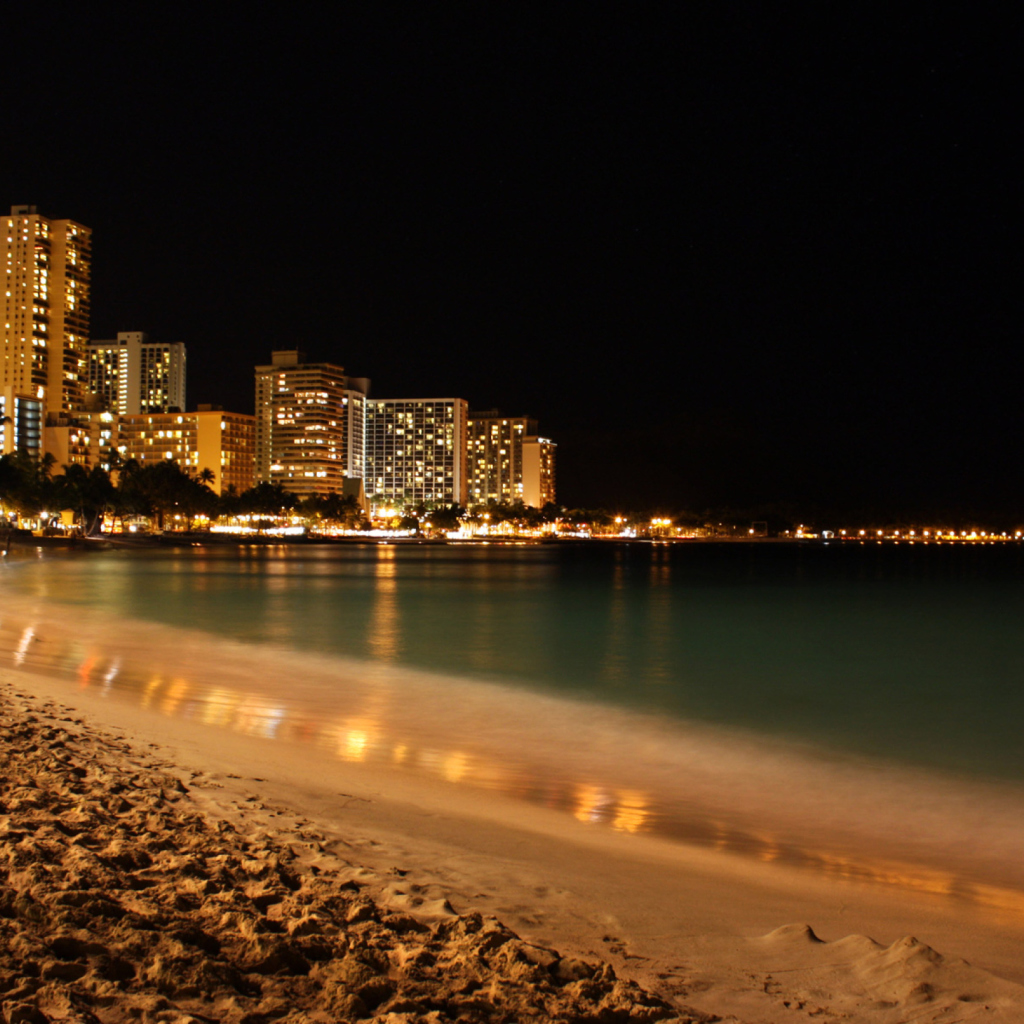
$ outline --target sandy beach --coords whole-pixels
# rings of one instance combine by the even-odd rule
[[[456,914],[444,898],[424,898],[397,868],[388,881],[338,855],[345,844],[304,819],[274,820],[291,814],[246,797],[230,816],[210,814],[190,795],[193,787],[223,788],[215,779],[175,767],[69,715],[73,709],[6,691],[0,720],[5,752],[2,786],[4,881],[0,887],[0,991],[6,1024],[52,1020],[345,1020],[422,1021],[475,1020],[703,1020],[700,1014],[681,1013],[632,982],[618,980],[609,964],[587,963],[523,941],[494,918]]]
[[[1024,1020],[1020,908],[958,905],[925,892],[830,880],[794,869],[653,839],[596,830],[515,802],[438,786],[372,766],[300,757],[295,751],[73,690],[62,680],[3,671],[0,908],[0,1001],[7,1024],[47,1020],[386,1021],[743,1021],[1007,1021]]]

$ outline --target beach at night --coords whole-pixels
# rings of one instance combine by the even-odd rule
[[[332,851],[331,869],[387,914],[418,914],[426,928],[473,914],[496,918],[524,942],[591,965],[605,964],[686,1020],[685,1012],[753,1022],[859,1012],[863,1020],[942,1020],[950,1009],[1010,1021],[1018,1014],[1023,794],[1012,764],[997,755],[982,773],[968,735],[961,746],[971,771],[916,762],[817,743],[772,729],[756,730],[614,701],[614,694],[554,693],[541,677],[531,685],[416,666],[417,588],[428,578],[435,597],[475,585],[474,603],[514,626],[511,609],[500,605],[510,578],[558,589],[585,573],[608,571],[614,594],[615,562],[564,563],[555,556],[511,552],[451,561],[421,554],[369,551],[367,556],[330,554],[311,564],[280,553],[241,558],[190,551],[151,557],[89,555],[8,565],[6,583],[24,596],[0,623],[6,683],[51,704],[52,727],[76,731],[79,755],[88,759],[92,734],[115,735],[180,779],[188,792],[174,797],[210,821],[231,820],[242,840],[258,832],[275,849],[309,841]],[[281,620],[287,590],[320,580],[318,599],[340,623],[363,572],[383,605],[368,608],[377,657],[296,649],[297,637],[318,629],[309,610]],[[667,615],[698,585],[685,563],[643,548],[628,561],[642,603],[661,592]],[[155,598],[138,620],[111,616],[94,605],[132,599],[134,573]],[[663,650],[663,661],[632,664],[636,686],[660,671],[681,686],[683,665]],[[202,605],[211,600],[221,607],[221,627],[204,630]],[[247,642],[245,628],[265,634],[277,614],[275,640]],[[763,670],[799,671],[779,653]],[[54,608],[57,593],[95,606]],[[149,991],[142,970],[124,991]],[[737,635],[735,597],[724,625]],[[612,982],[586,998],[612,999]],[[888,570],[905,588],[907,565]],[[819,603],[828,580],[808,584]],[[351,607],[366,606],[366,596],[354,592]],[[389,948],[391,975],[402,957]],[[778,565],[765,570],[778,590]],[[243,615],[230,612],[246,592]]]
[[[999,10],[784,7],[737,1],[727,6],[308,5],[294,12],[38,6],[22,12],[0,62],[6,104],[0,183],[0,1024],[938,1024],[1024,1021],[1024,496],[1015,109],[1017,23]]]

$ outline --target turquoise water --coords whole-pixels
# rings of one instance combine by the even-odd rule
[[[117,615],[212,632],[238,640],[423,669],[654,713],[667,719],[711,723],[892,761],[1013,780],[1024,780],[1024,615],[1024,551],[1017,545],[1002,547],[581,544],[525,547],[333,546],[214,547],[7,559],[0,576],[8,608],[16,595],[39,597]]]

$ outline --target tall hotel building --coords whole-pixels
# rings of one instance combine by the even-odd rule
[[[13,206],[4,223],[4,266],[5,280],[3,365],[0,371],[0,393],[11,406],[15,397],[41,401],[43,416],[59,416],[81,407],[84,395],[85,353],[89,327],[91,249],[91,230],[68,219],[51,220],[39,214],[35,206]]]
[[[374,399],[367,402],[366,425],[366,467],[364,483],[368,499],[373,509],[430,503],[441,505],[466,504],[469,493],[467,448],[468,406],[464,400],[455,398],[428,398],[424,399]]]
[[[120,332],[114,341],[93,341],[88,344],[88,392],[97,397],[105,409],[121,415],[135,415],[145,413],[181,412],[186,409],[185,386],[186,356],[184,343],[163,344],[153,341],[143,332]]]
[[[88,335],[91,250],[91,230],[71,220],[51,220],[39,214],[35,206],[12,206],[10,217],[4,218],[4,303],[2,364],[0,368],[0,455],[21,449],[38,458],[44,447],[44,426],[48,417],[57,418],[80,406],[83,398],[84,350]]]
[[[369,380],[346,376],[343,367],[327,363],[306,363],[302,351],[273,351],[271,364],[256,367],[256,481],[282,485],[286,491],[300,496],[353,493],[360,493],[352,482],[362,480],[364,473],[364,420]]]
[[[487,412],[471,412],[469,418],[470,498],[472,504],[485,504],[489,502],[512,502],[523,499],[522,448],[524,437],[537,435],[537,422],[527,417],[503,417],[495,409]]]
[[[475,504],[522,502],[527,505],[539,508],[555,499],[554,474],[554,443],[538,436],[537,420],[527,417],[504,417],[496,409],[485,412],[472,412],[469,418],[470,503]]]

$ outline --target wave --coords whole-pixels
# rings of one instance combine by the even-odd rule
[[[1024,910],[1024,786],[910,769],[893,762],[838,755],[810,744],[800,744],[462,677],[370,661],[242,643],[201,632],[60,606],[48,600],[0,614],[0,664],[19,674],[53,676],[100,698],[130,702],[154,715],[180,717],[209,730],[227,730],[265,743],[300,744],[349,763],[391,768],[443,784],[493,793],[568,815],[584,826],[688,844],[876,884],[894,885],[992,906]]]

